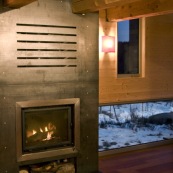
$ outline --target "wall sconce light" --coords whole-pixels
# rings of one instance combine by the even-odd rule
[[[102,36],[102,52],[108,53],[109,52],[115,52],[115,37],[113,36]]]

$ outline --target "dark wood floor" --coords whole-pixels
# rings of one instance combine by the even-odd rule
[[[118,154],[111,156],[106,156],[99,159],[99,170],[103,173],[173,173],[173,144],[168,144],[170,145],[166,145],[158,147],[154,147],[147,149],[140,150],[131,152]]]

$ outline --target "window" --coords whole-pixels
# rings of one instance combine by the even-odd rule
[[[117,39],[118,43],[117,60],[117,70],[118,76],[141,76],[142,72],[142,67],[141,62],[142,64],[142,59],[143,45],[142,45],[144,42],[143,37],[144,37],[142,33],[143,33],[144,28],[142,24],[142,20],[138,19],[132,19],[134,20],[129,20],[121,21],[117,23],[117,33],[118,37]]]
[[[112,154],[114,149],[126,148],[130,149],[129,147],[135,146],[139,146],[143,144],[147,144],[155,142],[160,142],[166,140],[173,140],[173,133],[172,126],[173,120],[172,116],[173,104],[173,100],[161,100],[137,102],[133,102],[118,104],[108,105],[104,105],[99,107],[99,152],[106,151],[112,151]],[[126,149],[123,151],[127,151]]]

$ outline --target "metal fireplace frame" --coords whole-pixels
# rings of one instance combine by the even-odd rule
[[[44,160],[54,158],[60,158],[77,157],[78,154],[80,149],[80,99],[78,98],[70,98],[66,99],[48,100],[34,100],[28,101],[16,102],[16,142],[17,160],[18,162],[22,162],[38,160]],[[74,146],[69,146],[62,148],[55,148],[44,151],[32,152],[28,153],[24,153],[22,149],[22,109],[29,108],[43,107],[52,106],[65,106],[63,105],[68,105],[73,106],[74,110],[74,137]]]

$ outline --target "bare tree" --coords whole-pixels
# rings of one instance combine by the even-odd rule
[[[117,122],[119,122],[119,119],[117,115],[115,105],[113,105],[114,115]]]
[[[136,122],[137,118],[138,120],[138,115],[136,113],[136,109],[134,107],[133,109],[130,103],[130,114],[131,120],[132,122]]]

